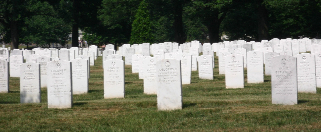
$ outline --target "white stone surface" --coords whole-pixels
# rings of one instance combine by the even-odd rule
[[[296,58],[294,57],[281,55],[273,58],[272,61],[274,64],[272,67],[271,83],[272,91],[272,104],[276,104],[291,105],[297,104],[298,100],[297,95],[298,91],[297,78],[297,74],[296,69],[297,71],[296,62]]]
[[[9,91],[9,62],[8,62],[5,60],[0,59],[0,93],[8,93]]]
[[[135,49],[133,48],[126,48],[125,57],[125,65],[132,65],[132,55],[135,54]]]
[[[70,61],[70,55],[69,50],[59,50],[59,59],[62,60],[66,61]]]
[[[88,74],[88,78],[90,78],[90,63],[89,65],[90,61],[90,58],[87,56],[80,55],[78,56],[79,57],[75,59],[79,59],[78,58],[82,59],[87,60],[88,61],[87,66],[88,64],[87,68],[88,73],[87,71]]]
[[[20,81],[20,103],[40,103],[41,99],[40,80],[40,65],[37,63],[24,63],[21,65],[20,76],[21,74]]]
[[[72,82],[73,94],[83,94],[88,93],[88,65],[89,61],[86,59],[82,59],[78,58],[71,61],[72,63]]]
[[[150,43],[143,43],[142,45],[141,43],[142,55],[145,56],[150,56]]]
[[[209,55],[202,55],[197,58],[198,62],[198,67],[199,77],[200,79],[204,79],[213,80],[213,56]]]
[[[301,54],[297,55],[297,67],[298,85],[298,92],[312,93],[316,93],[316,81],[315,74],[316,76],[315,69],[315,60],[314,55],[309,54],[307,53],[303,53],[305,54]]]
[[[158,110],[173,110],[182,109],[182,88],[181,75],[180,62],[179,60],[169,59],[163,59],[165,60],[158,61],[156,65],[156,68],[158,76],[158,80],[157,99],[157,104]]]
[[[220,51],[218,56],[219,66],[219,74],[225,74],[225,64],[226,58],[224,58],[228,55],[231,55],[231,53],[227,52]]]
[[[198,56],[192,56],[192,71],[197,71],[198,70],[198,66],[197,59]]]
[[[190,84],[191,82],[191,69],[192,71],[191,67],[192,68],[191,64],[192,60],[192,56],[190,54],[184,53],[183,52],[181,59],[182,57],[181,62],[181,70],[182,80],[182,84]]]
[[[147,94],[157,94],[157,89],[158,85],[157,80],[158,82],[157,78],[156,65],[157,62],[155,58],[153,57],[148,56],[143,60],[145,65],[146,65],[146,67],[144,75],[144,93]]]
[[[10,67],[9,65],[10,71],[10,77],[20,77],[20,67],[23,62],[23,56],[21,55],[13,55],[11,56],[10,57]]]
[[[274,64],[272,60],[273,58],[279,55],[279,53],[273,52],[267,52],[269,53],[265,53],[265,59],[264,57],[265,61],[265,75],[271,75],[271,69]]]
[[[263,52],[255,51],[251,51],[247,53],[247,83],[263,83],[264,81],[263,64]]]
[[[109,60],[105,61],[104,70],[104,97],[105,99],[112,98],[124,98],[125,96],[125,83],[124,64],[123,60],[112,59],[114,60]]]
[[[72,101],[73,96],[72,91],[72,83],[71,62],[67,61],[59,60],[61,61],[52,61],[48,63],[47,64],[47,82],[48,104],[48,108],[70,108],[72,107],[73,99]]]
[[[40,64],[40,73],[41,83],[41,87],[47,87],[47,63],[50,62],[50,57],[45,56],[41,56],[37,58],[37,63]]]
[[[140,58],[144,55],[138,54],[133,54],[132,57],[132,73],[139,73],[140,63]]]
[[[243,61],[243,57],[241,56],[231,55],[227,55],[225,58],[225,80],[226,88],[244,88],[244,72]]]
[[[315,53],[315,57],[316,71],[316,84],[318,88],[321,88],[321,53],[317,53],[316,55]]]
[[[147,66],[145,63],[145,61],[144,60],[149,56],[142,56],[140,60],[139,75],[139,79],[144,79],[144,76]]]

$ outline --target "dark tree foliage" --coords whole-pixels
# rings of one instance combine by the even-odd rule
[[[148,3],[145,2],[145,0],[142,0],[142,1],[140,4],[135,16],[135,19],[132,24],[132,27],[130,41],[129,43],[132,44],[138,44],[146,42],[150,42],[149,43],[153,42],[153,37],[151,31],[150,16],[149,12]]]

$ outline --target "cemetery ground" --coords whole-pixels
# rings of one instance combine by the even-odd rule
[[[265,76],[265,83],[257,84],[250,84],[246,83],[246,71],[244,71],[245,85],[244,89],[225,89],[225,75],[219,75],[218,70],[217,57],[215,57],[215,61],[214,80],[199,80],[197,71],[192,72],[191,84],[182,86],[183,106],[183,110],[167,111],[158,111],[157,106],[156,95],[149,95],[143,94],[143,80],[138,79],[138,74],[131,73],[131,66],[125,66],[125,99],[104,99],[103,80],[102,58],[99,56],[94,65],[90,68],[89,91],[87,94],[73,96],[73,107],[70,109],[48,109],[47,100],[47,91],[45,87],[41,89],[41,104],[20,104],[19,78],[10,78],[10,93],[0,93],[0,131],[281,131],[317,131],[321,129],[321,92],[319,88],[316,94],[298,93],[298,105],[273,105],[271,101],[271,87],[270,76]]]

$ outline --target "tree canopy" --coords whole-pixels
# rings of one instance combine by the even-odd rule
[[[17,48],[20,43],[30,44],[31,43],[46,47],[51,43],[59,43],[63,45],[68,41],[70,41],[69,34],[72,34],[72,42],[73,46],[77,46],[78,36],[78,30],[80,29],[85,32],[83,39],[87,40],[90,44],[96,44],[100,45],[106,43],[120,44],[127,43],[141,43],[145,42],[156,43],[167,41],[174,41],[180,43],[187,41],[198,40],[202,42],[208,42],[212,43],[221,41],[221,35],[227,35],[231,41],[237,39],[254,40],[259,41],[264,39],[279,38],[283,38],[314,37],[319,38],[321,29],[321,0],[210,0],[114,0],[31,0],[27,1],[11,0],[5,0],[0,3],[0,29],[1,41],[12,44],[12,48]]]

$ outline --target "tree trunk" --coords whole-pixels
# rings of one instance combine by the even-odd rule
[[[18,49],[19,44],[19,40],[18,27],[18,22],[16,21],[11,21],[10,25],[11,35],[11,48],[14,49]]]
[[[175,34],[175,41],[180,44],[184,43],[185,42],[187,37],[186,36],[185,32],[184,31],[182,16],[183,8],[183,4],[184,0],[172,0],[172,2],[174,6],[174,21],[173,25]]]
[[[269,39],[268,38],[268,23],[267,25],[268,19],[267,21],[268,17],[267,10],[264,4],[263,5],[263,0],[259,0],[258,7],[258,41],[265,40]]]
[[[78,33],[79,35],[78,31],[79,15],[79,0],[73,0],[73,16],[72,31],[72,47],[77,47],[79,46],[78,41]]]
[[[209,42],[212,43],[219,42],[220,40],[219,32],[219,28],[220,24],[216,21],[217,22],[209,23],[208,23],[207,27],[209,34]]]
[[[220,39],[219,30],[220,25],[223,19],[224,15],[221,16],[221,18],[219,18],[219,12],[217,11],[215,12],[214,12],[205,19],[205,24],[208,30],[209,35],[209,39],[210,43],[213,43],[218,42],[222,39]]]

